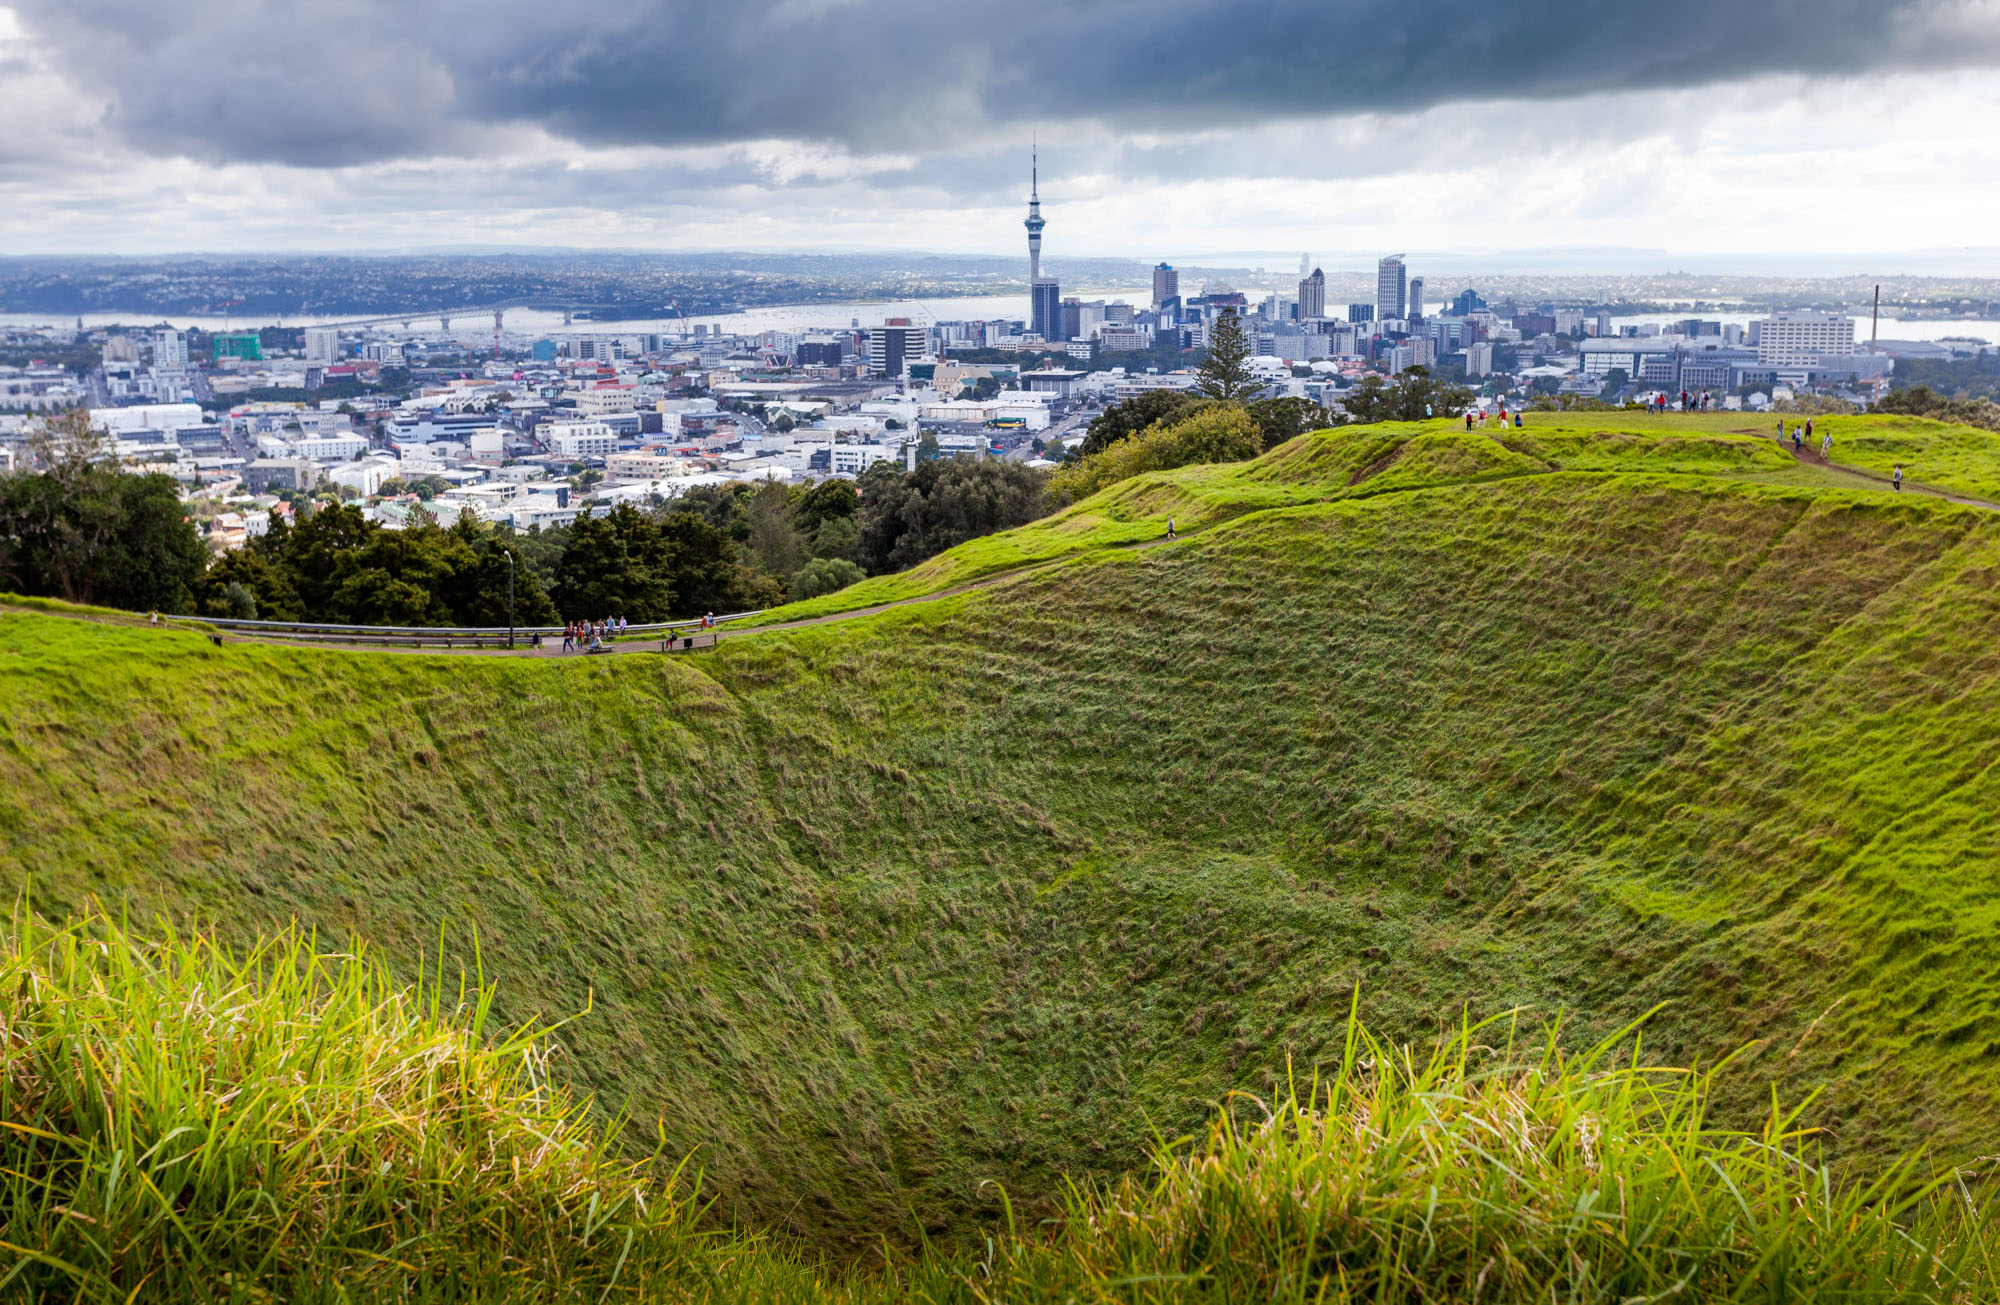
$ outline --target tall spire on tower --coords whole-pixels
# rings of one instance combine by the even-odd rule
[[[1041,280],[1040,260],[1042,232],[1046,224],[1040,213],[1038,191],[1038,143],[1031,147],[1031,196],[1028,216],[1024,224],[1028,232],[1031,264],[1031,285]]]

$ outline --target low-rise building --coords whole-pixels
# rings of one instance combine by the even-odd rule
[[[569,422],[552,424],[542,429],[543,443],[551,453],[575,460],[604,459],[617,451],[618,435],[608,424],[601,422]]]

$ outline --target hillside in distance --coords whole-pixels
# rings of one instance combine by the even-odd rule
[[[1196,1128],[1229,1089],[1263,1092],[1340,1062],[1353,993],[1374,1028],[1400,1038],[1520,1006],[1586,1043],[1653,1009],[1646,1044],[1662,1061],[1711,1061],[1756,1042],[1725,1079],[1724,1111],[1754,1117],[1771,1082],[1805,1093],[1840,1154],[1866,1162],[1923,1142],[1954,1158],[1990,1150],[2000,1036],[1994,979],[2000,518],[1985,507],[1896,494],[1810,466],[1723,421],[1615,416],[1548,418],[1516,433],[1376,427],[1309,435],[1250,464],[1144,476],[1019,533],[969,544],[907,587],[983,584],[878,615],[735,640],[694,658],[460,658],[268,648],[22,611],[0,617],[0,825],[7,885],[57,917],[96,898],[132,914],[199,918],[246,940],[295,920],[411,972],[438,951],[485,966],[503,1020],[590,1013],[562,1030],[571,1075],[702,1167],[727,1210],[829,1248],[964,1231],[1002,1217],[995,1181],[1031,1210],[1072,1178],[1129,1171],[1155,1138]],[[1185,535],[1173,544],[1150,544],[1170,510]]]

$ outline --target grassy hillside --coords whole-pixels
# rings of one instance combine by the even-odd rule
[[[138,913],[197,914],[242,939],[298,917],[332,940],[363,939],[408,973],[439,944],[469,957],[476,933],[504,1020],[592,1011],[563,1033],[575,1074],[700,1163],[727,1209],[833,1247],[1000,1218],[996,1179],[1033,1211],[1070,1176],[1117,1175],[1144,1161],[1153,1138],[1198,1127],[1229,1088],[1264,1091],[1342,1058],[1350,994],[1387,1034],[1423,1037],[1464,1009],[1568,1011],[1573,1037],[1594,1038],[1664,1000],[1648,1044],[1661,1060],[1710,1059],[1763,1039],[1721,1090],[1724,1117],[1755,1119],[1765,1079],[1826,1093],[1812,1109],[1841,1155],[1879,1158],[1921,1141],[1963,1158],[1989,1148],[2000,1062],[2000,991],[1992,978],[2000,755],[2000,520],[1940,500],[1776,483],[1772,446],[1694,427],[1621,433],[1554,421],[1495,441],[1439,430],[1311,436],[1252,464],[1147,478],[1084,506],[1106,536],[1160,511],[1145,495],[1210,494],[1217,524],[1165,548],[1078,551],[999,585],[856,621],[732,641],[696,659],[457,659],[251,647],[28,613],[0,618],[0,823],[10,888],[31,880],[40,909],[59,912],[96,895]]]
[[[870,579],[834,594],[781,608],[756,623],[765,624],[852,610],[948,589],[977,579],[1109,546],[1133,545],[1163,539],[1170,518],[1182,534],[1256,511],[1358,497],[1441,483],[1485,481],[1560,471],[1669,471],[1765,480],[1786,478],[1795,462],[1770,442],[1747,437],[1741,416],[1622,420],[1613,424],[1566,414],[1538,414],[1529,428],[1466,432],[1456,423],[1387,423],[1308,434],[1251,463],[1183,467],[1134,477],[1026,527],[967,542],[905,572]]]

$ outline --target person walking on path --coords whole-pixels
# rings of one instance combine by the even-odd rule
[[[1894,468],[1892,480],[1894,491],[1900,493],[1903,481],[1903,469],[1899,463]]]
[[[1795,426],[1792,431],[1792,441],[1794,448],[1795,456],[1801,453],[1802,449],[1802,442],[1801,429]]]
[[[1805,421],[1804,432],[1804,440],[1811,441],[1814,431],[1814,419],[1810,417]]]
[[[1170,514],[1167,526],[1167,537],[1170,541],[1176,538],[1175,524],[1174,517]]]
[[[1832,432],[1828,431],[1822,438],[1821,447],[1821,455],[1823,460],[1830,460],[1830,451],[1832,442]]]

